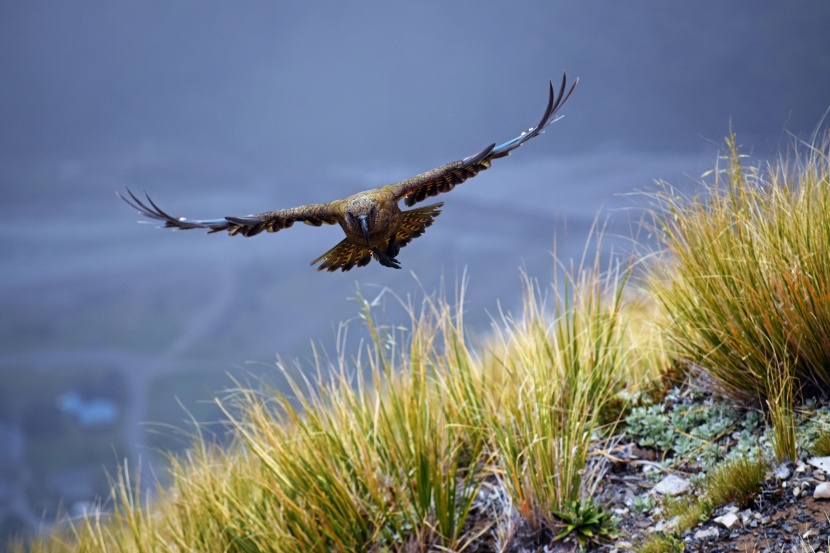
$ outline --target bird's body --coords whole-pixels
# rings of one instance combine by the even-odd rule
[[[181,229],[203,228],[211,232],[227,231],[231,235],[254,236],[264,231],[275,232],[291,226],[298,221],[314,226],[339,224],[347,237],[320,257],[313,261],[312,265],[320,263],[318,270],[349,270],[355,266],[366,266],[373,257],[382,265],[393,268],[401,268],[396,258],[400,248],[421,235],[440,213],[441,203],[404,211],[399,208],[400,200],[410,207],[430,196],[446,192],[490,166],[492,160],[509,155],[512,150],[541,133],[545,126],[556,120],[554,116],[569,97],[577,83],[577,79],[565,95],[566,80],[564,75],[557,99],[551,82],[548,106],[539,124],[513,139],[498,146],[492,144],[477,154],[418,175],[402,182],[364,191],[351,196],[324,204],[312,204],[242,217],[226,217],[218,219],[194,220],[172,217],[163,211],[147,196],[147,204],[127,189],[130,198],[118,195],[144,216],[164,222],[164,226]]]

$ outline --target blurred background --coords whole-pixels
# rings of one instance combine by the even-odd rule
[[[394,296],[416,299],[467,278],[465,317],[471,334],[487,335],[491,313],[520,306],[520,270],[547,283],[554,276],[553,250],[564,260],[580,257],[595,221],[607,227],[603,248],[629,252],[646,199],[632,192],[653,190],[656,178],[691,191],[713,163],[731,124],[745,153],[769,159],[794,138],[809,139],[830,105],[830,3],[823,0],[660,3],[641,1],[551,2],[224,2],[213,0],[8,1],[0,4],[0,522],[0,534],[46,528],[60,510],[74,517],[107,500],[107,477],[126,459],[141,471],[144,486],[163,480],[164,453],[187,447],[192,418],[221,435],[222,415],[212,399],[236,384],[262,378],[279,386],[277,359],[312,373],[314,344],[334,356],[338,327],[349,325],[348,348],[356,349],[362,332],[356,293],[376,301],[381,321],[405,320]],[[546,104],[548,79],[558,82],[564,70],[581,81],[558,123],[491,169],[439,199],[447,203],[435,226],[401,252],[401,272],[377,265],[338,274],[317,273],[307,264],[343,238],[339,228],[305,226],[251,239],[154,229],[114,195],[125,187],[149,192],[161,207],[176,216],[211,218],[321,202],[397,181],[509,139],[536,123]]]

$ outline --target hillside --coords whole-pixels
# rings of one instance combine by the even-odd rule
[[[818,460],[830,454],[830,412],[824,404],[830,376],[830,138],[798,145],[773,166],[756,166],[740,154],[733,136],[697,197],[682,196],[667,185],[650,199],[654,207],[650,229],[661,248],[634,260],[603,260],[598,252],[573,266],[563,261],[563,276],[548,286],[525,276],[522,310],[494,315],[492,335],[474,339],[465,332],[463,285],[450,300],[445,293],[399,300],[410,316],[408,325],[383,325],[371,300],[360,298],[360,316],[372,339],[353,357],[319,354],[315,367],[279,367],[290,384],[290,393],[241,386],[217,403],[231,422],[235,441],[222,449],[197,435],[186,456],[170,458],[171,485],[151,498],[141,496],[129,466],[114,478],[113,495],[96,515],[72,521],[28,546],[34,551],[543,551],[662,551],[775,550],[826,551],[830,543],[827,500],[819,498],[828,467]]]

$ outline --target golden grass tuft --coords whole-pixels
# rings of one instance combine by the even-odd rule
[[[666,330],[673,349],[707,371],[725,391],[740,399],[770,398],[776,391],[769,367],[788,366],[795,385],[827,390],[830,378],[830,236],[830,134],[823,142],[810,145],[806,157],[796,152],[767,167],[747,167],[733,135],[727,139],[727,167],[713,170],[714,180],[703,199],[680,196],[667,187],[657,195],[657,228],[668,256],[663,262],[652,264],[650,290],[669,318]]]
[[[628,381],[627,325],[621,311],[626,276],[618,271],[602,275],[596,265],[568,276],[564,288],[551,290],[553,301],[525,276],[523,312],[515,317],[505,313],[495,325],[500,327],[480,357],[468,346],[462,318],[463,286],[455,306],[441,297],[427,297],[418,307],[402,302],[411,320],[406,328],[380,326],[374,318],[373,303],[360,297],[361,316],[372,340],[355,359],[319,357],[313,378],[281,366],[291,393],[238,388],[230,400],[219,402],[233,425],[237,442],[223,450],[197,439],[186,457],[170,459],[171,488],[159,492],[152,505],[140,503],[126,469],[114,483],[111,514],[87,518],[32,544],[32,551],[268,551],[291,552],[426,549],[462,550],[478,539],[502,539],[496,526],[515,523],[470,517],[481,483],[486,479],[502,487],[531,527],[554,530],[561,524],[553,513],[564,508],[564,501],[589,499],[601,473],[601,463],[591,455],[591,443],[608,434],[616,421],[600,423],[602,413]]]

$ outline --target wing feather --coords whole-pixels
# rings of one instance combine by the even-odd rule
[[[337,224],[336,210],[329,204],[312,204],[288,209],[272,211],[260,214],[241,217],[226,217],[214,219],[191,220],[184,218],[175,218],[164,211],[145,193],[146,202],[135,195],[131,190],[126,188],[129,198],[117,192],[118,196],[129,205],[138,211],[144,217],[163,222],[165,228],[188,229],[206,229],[208,233],[226,231],[231,235],[254,236],[264,231],[275,232],[292,226],[295,222],[300,221],[313,226],[319,226],[323,224]]]
[[[457,185],[475,176],[481,171],[489,168],[493,159],[504,157],[527,141],[542,133],[544,128],[559,119],[556,114],[569,98],[579,80],[577,78],[566,92],[566,73],[563,77],[557,96],[551,80],[549,90],[549,101],[543,116],[537,125],[523,132],[518,136],[500,145],[491,144],[478,153],[458,161],[452,162],[413,177],[400,183],[391,185],[393,195],[398,199],[403,199],[406,206],[411,206],[431,196],[450,191]]]
[[[317,269],[319,271],[325,270],[332,272],[339,270],[345,272],[356,266],[360,267],[364,266],[370,262],[372,258],[372,253],[369,249],[355,244],[346,239],[344,239],[331,249],[318,258],[311,262],[312,265],[322,262]]]
[[[399,228],[395,234],[395,241],[398,246],[402,247],[406,245],[414,239],[422,235],[426,228],[432,225],[435,217],[441,214],[441,208],[444,203],[437,203],[403,212],[403,220]]]

